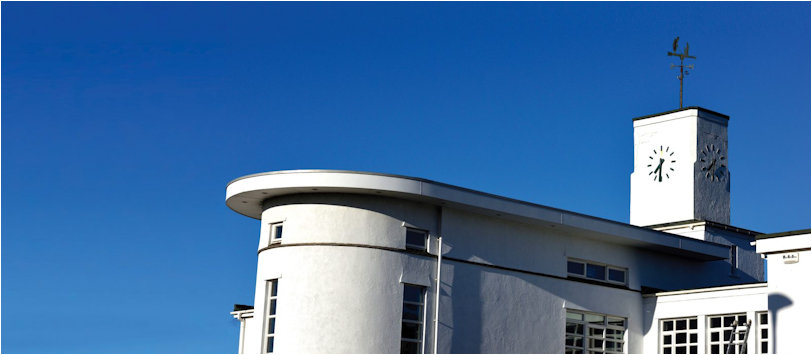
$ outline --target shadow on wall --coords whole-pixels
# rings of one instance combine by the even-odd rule
[[[778,315],[780,310],[788,307],[792,305],[793,303],[791,299],[783,294],[779,293],[772,293],[768,295],[768,307],[769,311],[772,315],[770,335],[772,336],[772,353],[777,353],[776,345],[778,342],[778,333],[776,327],[777,322],[778,324]]]

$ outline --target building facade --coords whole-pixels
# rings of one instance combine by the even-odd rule
[[[418,178],[361,172],[314,170],[284,171],[250,175],[230,182],[225,201],[232,210],[260,221],[255,304],[236,307],[232,315],[240,321],[239,353],[298,352],[321,353],[629,353],[651,352],[674,353],[723,352],[732,320],[751,321],[750,336],[733,339],[738,352],[774,352],[785,339],[775,336],[796,330],[781,328],[781,322],[801,321],[796,312],[807,311],[808,292],[790,279],[810,274],[806,259],[810,245],[809,231],[768,237],[729,225],[729,171],[726,164],[727,116],[700,108],[691,108],[635,119],[635,171],[632,175],[632,224],[621,223]],[[658,189],[678,190],[680,198],[688,194],[703,202],[676,201],[651,212]],[[770,283],[764,283],[762,254],[770,263]],[[783,264],[787,250],[797,257],[794,263]],[[786,274],[790,281],[774,275],[775,269]]]

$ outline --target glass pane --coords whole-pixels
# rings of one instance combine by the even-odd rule
[[[761,338],[763,339],[767,339],[768,337],[768,329],[761,329]]]
[[[719,335],[721,335],[717,332],[712,332],[711,335],[711,341],[715,341],[713,342],[719,341]]]
[[[663,338],[663,345],[671,345],[672,343],[672,336],[670,335],[665,335]]]
[[[277,300],[273,299],[275,300],[270,300],[269,309],[268,315],[275,315],[276,313]]]
[[[761,325],[765,325],[768,324],[768,318],[766,313],[763,313],[759,315],[760,320],[759,321]]]
[[[687,343],[687,334],[685,333],[677,333],[676,335],[675,333],[676,344],[683,344]]]
[[[567,333],[578,334],[582,335],[583,333],[583,326],[582,324],[568,323],[566,325],[566,331]]]
[[[271,318],[267,321],[269,321],[268,326],[268,334],[274,334],[275,332],[275,318]]]
[[[721,317],[712,317],[710,321],[710,326],[713,328],[717,328],[721,327]]]
[[[588,328],[588,335],[591,336],[596,336],[603,337],[604,335],[604,329]]]
[[[570,274],[584,275],[584,263],[572,261],[568,261],[567,269]]]
[[[711,345],[711,353],[714,354],[719,354],[719,345]]]
[[[663,348],[663,354],[672,354],[672,351],[670,347],[665,347],[667,348]]]
[[[723,338],[725,341],[729,341],[731,337],[732,331],[730,330],[726,330],[725,329]]]
[[[565,340],[565,346],[583,347],[583,337],[568,335]]]
[[[689,329],[697,329],[697,319],[693,318],[694,319],[690,319],[689,324]]]
[[[605,280],[606,276],[606,270],[605,266],[591,264],[587,264],[586,276],[589,278],[601,280]]]
[[[626,276],[625,270],[613,269],[615,268],[609,268],[608,273],[608,277],[610,281],[620,282],[621,283],[625,283],[625,274]]]
[[[273,238],[276,239],[281,239],[282,237],[283,226],[281,225],[275,225],[274,228]]]
[[[421,307],[417,305],[407,304],[403,304],[403,319],[407,320],[411,320],[420,321],[422,316]]]
[[[418,286],[408,285],[404,284],[404,301],[414,302],[421,303],[423,302],[423,288]]]
[[[676,330],[685,330],[687,327],[687,320],[683,320],[685,319],[681,320],[677,320],[675,323],[676,327]]]
[[[608,329],[606,331],[606,337],[610,339],[622,340],[623,338],[623,332],[625,331]]]
[[[673,321],[663,321],[662,326],[662,330],[665,331],[670,331],[674,329],[673,326]]]
[[[585,314],[586,323],[587,322],[593,324],[598,324],[603,325],[604,323],[604,318],[606,318],[602,315],[589,314]]]
[[[697,343],[698,339],[698,335],[696,334],[690,334],[690,343]]]
[[[738,325],[740,325],[744,326],[746,323],[747,322],[746,315],[741,315],[737,317],[738,323]]]
[[[278,282],[277,280],[272,280],[271,283],[271,296],[277,296],[277,292]]]
[[[418,354],[419,352],[419,343],[413,342],[401,341],[401,346],[400,353],[403,354]]]
[[[761,352],[762,354],[766,354],[768,351],[768,343],[766,342],[762,342],[761,345]]]
[[[569,312],[567,312],[567,319],[570,319],[582,321],[583,319],[583,314],[579,313]]]
[[[273,352],[274,337],[268,337],[267,340],[266,348],[266,352],[269,353]]]
[[[421,339],[420,328],[420,324],[402,322],[402,332],[401,337],[404,338],[419,340]]]
[[[607,320],[609,325],[624,327],[625,323],[625,319],[621,318],[613,317],[608,317]]]
[[[675,348],[675,353],[678,354],[686,354],[687,352],[687,347],[683,346],[679,346]]]
[[[726,327],[730,327],[735,319],[735,317],[733,316],[726,316],[725,318],[724,316],[723,325]],[[726,339],[728,338],[726,337],[725,337]]]
[[[605,342],[601,339],[589,339],[588,346],[590,348],[599,348],[599,349],[603,347],[603,342]]]
[[[690,354],[698,354],[698,347],[696,346],[690,346]]]
[[[406,234],[406,244],[408,248],[425,249],[426,247],[426,234],[425,232],[409,229],[407,229]]]

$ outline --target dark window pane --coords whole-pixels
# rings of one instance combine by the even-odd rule
[[[269,310],[268,314],[271,315],[275,315],[276,313],[277,300],[273,299],[275,300],[271,300],[269,306]]]
[[[673,321],[663,321],[663,331],[669,331],[673,330]]]
[[[717,332],[712,332],[711,335],[711,341],[719,341],[719,333]]]
[[[670,335],[665,335],[663,339],[663,344],[666,345],[671,345],[672,343],[672,336]]]
[[[741,315],[739,316],[738,317],[738,325],[744,326],[746,324],[747,320],[745,315]]]
[[[690,346],[690,354],[698,354],[698,347],[696,346]]]
[[[401,348],[400,353],[403,354],[418,354],[419,352],[419,343],[413,342],[411,342],[401,341]]]
[[[711,345],[711,353],[714,354],[719,354],[719,345]]]
[[[419,340],[421,338],[420,329],[420,325],[415,323],[411,323],[403,322],[402,325],[402,332],[401,337],[404,338]]]
[[[687,320],[678,320],[674,323],[676,323],[676,330],[685,330],[687,327]]]
[[[686,354],[687,352],[687,348],[684,346],[679,346],[674,349],[676,350],[675,353],[678,354]]]
[[[426,233],[422,231],[413,230],[411,229],[407,229],[406,234],[406,244],[408,248],[419,249],[426,249]]]
[[[735,317],[733,316],[727,316],[725,317],[724,318],[723,325],[726,326],[732,326],[732,324],[735,319]],[[726,338],[727,340],[727,337]]]
[[[423,302],[423,288],[418,286],[408,285],[404,285],[404,301],[414,302],[421,303]]]
[[[603,335],[603,329],[601,329],[589,328],[588,335],[591,336],[598,336],[602,337]]]
[[[584,275],[584,264],[579,262],[572,261],[568,261],[567,269],[570,274]]]
[[[275,318],[271,318],[269,319],[268,330],[268,334],[271,334],[275,333]]]
[[[764,325],[768,324],[768,318],[766,313],[762,314],[760,314],[760,324]]]
[[[566,332],[568,333],[579,334],[583,335],[583,325],[581,324],[567,323],[566,328]]]
[[[270,337],[267,339],[266,352],[269,353],[273,352],[274,338],[275,337]]]
[[[761,329],[761,338],[763,339],[767,339],[768,337],[768,329]]]
[[[281,239],[282,237],[283,226],[281,225],[277,225],[275,226],[274,227],[274,231],[273,235],[274,239]]]
[[[690,343],[697,343],[698,339],[696,338],[698,337],[697,334],[690,334]]]
[[[689,329],[697,329],[697,319],[690,319],[689,324]]]
[[[626,274],[624,270],[620,270],[611,268],[608,271],[608,279],[611,281],[619,282],[621,283],[625,283],[625,278]]]
[[[685,333],[678,333],[675,335],[676,343],[679,344],[683,344],[687,343],[687,337]]]
[[[403,319],[408,320],[413,320],[417,321],[421,320],[421,315],[422,315],[420,311],[421,307],[417,305],[408,304],[404,304],[403,307]]]
[[[762,342],[761,345],[761,353],[765,354],[768,353],[768,343],[766,342]]]
[[[732,331],[730,330],[726,330],[725,329],[723,339],[728,342],[731,337]]]
[[[606,270],[605,266],[591,264],[587,264],[586,277],[601,280],[605,280],[606,274],[605,276],[606,271],[604,270]]]
[[[721,317],[712,317],[710,323],[712,328],[717,328],[721,327]]]
[[[602,348],[603,346],[603,340],[601,339],[589,339],[588,347],[593,348]]]
[[[272,280],[271,283],[271,296],[277,296],[277,292],[278,282],[277,280]]]
[[[663,353],[666,354],[672,354],[672,349],[669,347],[665,348],[663,348]]]

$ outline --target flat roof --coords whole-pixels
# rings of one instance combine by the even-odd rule
[[[668,114],[688,110],[697,110],[703,112],[709,113],[720,117],[726,120],[729,120],[729,116],[707,109],[697,106],[691,106],[672,110],[654,114],[647,115],[634,118],[631,120],[635,121],[644,119]]]
[[[420,178],[378,173],[337,170],[287,170],[248,175],[231,181],[226,187],[226,205],[234,211],[252,218],[261,219],[263,200],[284,195],[307,193],[342,193],[384,196],[420,201],[440,206],[447,206],[512,220],[573,231],[589,238],[663,252],[699,260],[720,260],[728,257],[729,248],[721,244],[690,238],[637,226],[496,195]]]
[[[701,223],[709,227],[730,231],[751,237],[757,238],[757,236],[762,235],[762,233],[721,223],[706,220],[694,219],[689,220],[674,222],[665,223],[645,226],[645,227],[655,229],[667,227],[678,227],[684,225],[688,225]]]
[[[812,233],[812,229],[802,229],[800,230],[789,231],[776,233],[766,234],[762,234],[755,236],[756,240],[760,240],[781,237],[797,235],[808,234]]]

